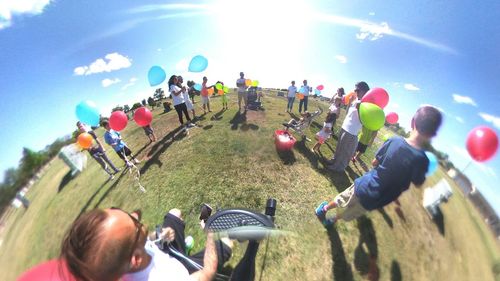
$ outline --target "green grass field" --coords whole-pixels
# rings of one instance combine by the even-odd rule
[[[234,95],[230,95],[230,110],[220,111],[221,106],[219,98],[212,99],[213,112],[204,115],[198,123],[200,127],[192,129],[188,135],[178,131],[178,121],[175,111],[163,114],[157,108],[153,125],[159,140],[151,145],[141,129],[131,122],[123,132],[123,138],[142,161],[138,166],[142,173],[141,182],[148,191],[141,194],[132,176],[124,173],[112,181],[107,181],[107,176],[93,159],[89,159],[87,169],[71,181],[66,175],[69,170],[61,160],[55,158],[48,169],[27,195],[32,203],[28,210],[20,209],[10,214],[0,235],[0,274],[2,280],[13,280],[26,269],[42,261],[57,257],[62,237],[70,224],[81,213],[96,207],[103,208],[118,206],[127,210],[142,208],[144,215],[144,222],[150,226],[160,223],[165,212],[174,207],[182,210],[187,223],[186,234],[194,236],[197,250],[203,246],[204,238],[197,221],[200,205],[205,202],[218,208],[243,207],[263,211],[267,199],[271,197],[278,199],[276,222],[280,228],[291,232],[289,236],[275,237],[270,240],[268,254],[262,280],[495,280],[492,271],[493,262],[500,258],[499,247],[475,210],[441,170],[424,184],[431,186],[444,176],[454,188],[454,194],[449,202],[442,206],[443,219],[440,225],[431,221],[421,206],[422,190],[412,188],[400,197],[401,206],[393,204],[350,223],[341,222],[327,232],[313,214],[314,208],[323,200],[332,198],[339,192],[350,186],[353,180],[364,172],[361,166],[352,164],[344,174],[333,174],[324,169],[322,157],[330,158],[337,141],[333,138],[321,147],[320,156],[309,151],[315,142],[297,143],[291,154],[277,154],[273,137],[274,130],[283,128],[281,123],[290,120],[290,115],[285,112],[286,100],[268,92],[263,100],[264,111],[250,111],[245,115],[238,115]],[[381,141],[377,139],[372,148],[361,158],[368,165]],[[310,139],[319,130],[324,118],[324,113],[307,133]],[[229,266],[234,266],[241,255],[244,245],[238,245]],[[265,248],[262,244],[257,263],[257,277],[259,278]],[[116,164],[122,166],[122,162],[108,146],[108,154]],[[326,108],[326,104],[310,100],[310,112],[319,105]],[[337,122],[338,129],[342,116]]]

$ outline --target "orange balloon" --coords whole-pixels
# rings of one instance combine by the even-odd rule
[[[248,79],[245,80],[245,85],[247,86],[251,86],[252,84],[252,80]]]
[[[304,99],[304,95],[300,93],[298,93],[297,96],[298,99],[300,100]]]
[[[78,136],[77,141],[77,142],[82,148],[87,149],[91,147],[92,146],[93,138],[89,133],[82,133]]]
[[[224,90],[223,89],[219,89],[218,92],[219,95],[223,95],[224,94]]]
[[[209,95],[212,95],[214,93],[214,89],[212,88],[208,88],[207,92],[208,92]]]

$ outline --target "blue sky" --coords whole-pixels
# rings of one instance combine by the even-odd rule
[[[176,74],[198,81],[206,74],[210,81],[235,81],[240,71],[245,71],[248,78],[260,80],[260,86],[286,88],[292,79],[298,81],[308,79],[310,85],[325,85],[324,95],[331,95],[340,85],[350,91],[357,81],[364,80],[372,87],[383,87],[390,93],[390,102],[386,110],[399,113],[401,124],[408,127],[411,117],[420,104],[433,104],[445,113],[445,122],[434,143],[435,147],[447,153],[458,168],[464,168],[470,160],[465,147],[466,134],[477,125],[488,125],[498,133],[500,129],[500,101],[496,89],[500,89],[500,67],[498,63],[498,48],[500,44],[499,19],[500,2],[494,1],[450,1],[339,1],[231,0],[180,2],[162,1],[74,1],[26,0],[0,4],[0,90],[2,99],[0,114],[1,136],[2,141],[0,171],[17,165],[23,147],[40,150],[57,138],[71,132],[77,120],[74,111],[76,104],[83,100],[93,100],[106,116],[114,105],[130,104],[151,95],[155,89],[148,86],[147,71],[153,65],[161,65],[169,75]],[[500,214],[500,195],[497,185],[500,175],[500,160],[498,156],[485,163],[473,163],[465,172]],[[187,66],[191,56],[202,54],[209,59],[209,68],[202,74],[187,73]]]

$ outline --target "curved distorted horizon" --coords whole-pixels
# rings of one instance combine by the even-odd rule
[[[112,202],[128,208],[158,193],[156,202],[169,202],[158,187],[190,178],[181,172],[189,166],[193,174],[204,171],[202,143],[226,138],[213,153],[213,161],[225,162],[218,174],[194,175],[186,182],[199,181],[225,186],[250,170],[258,170],[256,194],[240,191],[212,194],[209,189],[193,191],[193,201],[210,200],[243,204],[239,206],[219,206],[220,202],[204,202],[218,206],[205,229],[211,229],[219,208],[264,208],[263,197],[274,198],[277,226],[281,206],[288,212],[303,212],[304,222],[321,220],[314,232],[326,228],[330,242],[348,239],[349,220],[356,220],[362,241],[364,227],[379,229],[378,215],[396,231],[383,206],[402,208],[398,197],[409,185],[442,188],[441,179],[454,180],[455,197],[476,193],[487,204],[470,199],[478,208],[495,235],[500,235],[496,221],[500,215],[500,193],[496,184],[500,176],[500,157],[496,154],[500,124],[500,102],[494,90],[500,86],[496,47],[500,42],[496,0],[477,5],[473,1],[461,0],[452,4],[404,0],[395,4],[376,1],[237,0],[173,1],[85,1],[27,0],[22,3],[0,3],[0,80],[3,104],[0,113],[3,144],[1,150],[2,211],[5,215],[13,198],[16,207],[34,205],[39,192],[17,191],[44,181],[43,173],[51,174],[50,165],[61,162],[68,173],[58,185],[56,205],[69,199],[64,196],[88,177],[94,190],[77,218],[84,214],[136,226],[137,242],[142,240],[141,211],[123,216],[123,211],[104,209]],[[333,280],[366,278],[393,273],[394,260],[389,271],[384,265],[392,260],[378,257],[366,240],[369,259],[359,264],[359,248],[350,256],[351,242],[339,247],[343,261],[333,258]],[[149,223],[166,213],[162,231],[156,232],[157,243],[181,227],[184,244],[184,219],[195,240],[207,237],[193,227],[193,209],[183,210],[187,203],[176,191],[169,208],[145,206],[145,219]],[[322,191],[299,192],[301,207],[296,207],[282,187],[273,185],[283,180],[278,172],[292,169],[308,170],[306,178],[297,177],[296,182],[327,182]],[[216,264],[202,256],[199,273],[185,268],[197,278],[215,278]],[[71,242],[64,242],[62,254],[73,274],[80,261],[72,260]],[[222,239],[218,258],[236,265],[230,257],[233,244]],[[412,210],[402,224],[422,223],[421,210]],[[1,218],[0,243],[13,239]],[[133,185],[130,198],[112,189],[127,184]],[[339,262],[356,271],[355,275],[338,272]],[[237,158],[254,159],[257,169],[237,162]],[[85,278],[103,278],[100,272],[80,271]],[[96,197],[110,186],[94,207],[105,210],[89,212]],[[266,210],[268,220],[259,222],[270,229],[276,226]],[[162,168],[171,155],[178,168]],[[401,195],[413,198],[421,193],[412,188]],[[389,180],[379,175],[398,167]],[[138,272],[145,268],[141,261],[130,266]],[[44,260],[56,258],[52,245]],[[135,280],[128,270],[116,275]],[[383,189],[389,181],[402,187]],[[380,255],[387,255],[386,249],[378,244]],[[493,250],[492,259],[500,258],[500,251]],[[272,257],[284,259],[283,255],[271,252]],[[296,226],[294,218],[284,226]],[[213,246],[206,240],[207,252]],[[104,174],[107,181],[97,183]],[[136,255],[148,259],[146,252]],[[370,188],[380,188],[376,195]]]

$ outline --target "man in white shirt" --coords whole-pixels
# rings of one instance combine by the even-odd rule
[[[307,85],[307,80],[304,80],[303,82],[303,86],[302,86],[300,91],[299,91],[303,96],[303,97],[299,102],[299,113],[303,112],[302,111],[302,107],[304,107],[304,111],[307,112],[308,98],[310,92],[312,92],[312,88],[311,87]]]
[[[239,111],[241,111],[241,101],[244,100],[244,104],[245,112],[247,109],[248,99],[246,91],[248,87],[245,82],[246,82],[245,78],[244,77],[244,73],[242,72],[240,72],[240,77],[241,78],[237,79],[236,84],[238,88],[238,99]]]
[[[63,242],[61,253],[61,258],[66,261],[71,272],[74,276],[82,280],[98,280],[107,281],[123,279],[128,281],[157,280],[177,280],[181,281],[196,280],[204,281],[212,280],[216,272],[218,264],[217,250],[211,232],[207,236],[206,248],[203,254],[203,269],[190,273],[188,269],[179,261],[168,254],[163,252],[154,244],[148,240],[146,227],[140,221],[140,210],[130,214],[122,210],[114,208],[110,209],[95,209],[84,214],[77,218],[68,232]],[[179,240],[173,228],[165,227],[162,233],[166,240],[173,242]],[[170,219],[173,215],[181,223],[180,210],[173,209],[167,215]]]
[[[287,97],[288,101],[287,108],[286,112],[291,112],[293,107],[293,102],[294,104],[295,97],[297,90],[297,89],[295,85],[295,81],[291,81],[291,86],[288,87],[288,93]]]

